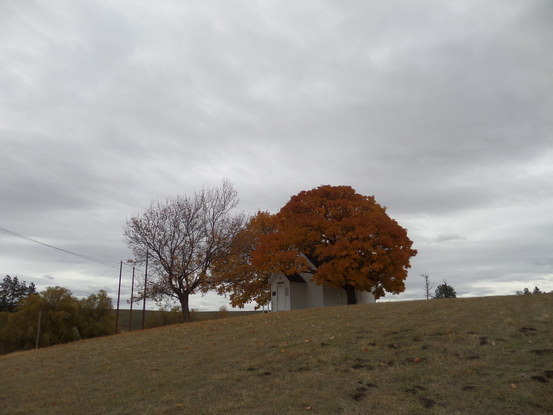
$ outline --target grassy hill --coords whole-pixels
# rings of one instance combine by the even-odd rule
[[[182,321],[182,312],[151,310],[146,310],[145,315],[145,328],[151,328],[176,323]],[[192,321],[196,322],[208,320],[243,316],[262,313],[259,311],[199,311],[191,310]],[[121,309],[119,315],[119,331],[122,332],[130,331],[130,310],[126,309]],[[142,310],[132,310],[132,330],[137,330],[141,329],[142,323]]]
[[[0,413],[7,414],[419,414],[553,414],[553,294],[403,302],[315,309],[213,320],[128,333],[0,357]]]

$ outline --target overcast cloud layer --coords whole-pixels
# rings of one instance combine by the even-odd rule
[[[216,185],[228,177],[240,194],[241,209],[251,214],[260,209],[276,212],[295,193],[324,184],[353,186],[360,194],[373,195],[408,232],[419,254],[413,260],[405,294],[388,298],[411,299],[424,297],[421,273],[429,274],[435,287],[445,278],[461,296],[511,294],[526,287],[553,291],[553,3],[547,0],[458,1],[194,1],[6,1],[0,2],[0,227],[55,246],[99,259],[102,265],[0,232],[0,275],[16,275],[39,286],[62,285],[82,297],[103,288],[116,295],[119,262],[131,256],[121,236],[126,219],[143,211],[152,201]],[[193,300],[192,307],[215,310],[226,301],[210,294]]]

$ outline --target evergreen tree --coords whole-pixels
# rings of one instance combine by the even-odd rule
[[[28,287],[25,281],[19,282],[17,275],[13,278],[8,275],[6,275],[0,285],[0,312],[4,311],[11,312],[15,311],[16,306],[20,300],[32,294],[36,294],[36,288],[33,282]]]
[[[443,284],[440,285],[436,288],[434,298],[456,298],[456,292],[454,288],[450,285],[447,284],[445,280],[444,280]]]

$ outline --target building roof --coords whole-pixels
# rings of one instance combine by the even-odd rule
[[[306,283],[306,282],[302,276],[300,274],[296,273],[295,274],[286,276],[290,282],[293,282]]]
[[[304,255],[317,269],[322,263],[323,262],[319,260],[319,258],[314,255],[308,254],[304,254]]]

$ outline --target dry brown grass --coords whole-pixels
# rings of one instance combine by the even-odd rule
[[[553,295],[540,295],[404,302],[304,310],[293,312],[266,314],[172,326],[125,334],[3,356],[0,360],[0,414],[284,414],[307,413],[332,414],[553,414]]]

